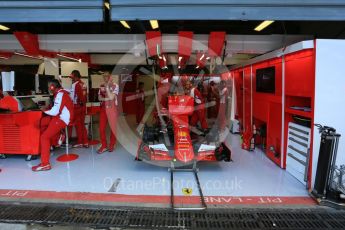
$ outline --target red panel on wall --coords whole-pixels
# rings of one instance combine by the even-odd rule
[[[301,96],[310,97],[314,97],[314,75],[315,77],[313,49],[307,51],[299,52],[292,54],[287,55],[285,59],[285,76],[286,80],[285,91],[287,95]]]
[[[282,155],[281,150],[281,135],[283,126],[282,125],[282,104],[276,103],[270,103],[269,106],[269,117],[267,127],[267,148],[266,152],[268,157],[274,162],[279,165],[281,164],[281,159]],[[269,149],[272,147],[275,149],[276,153],[275,153]]]
[[[292,121],[292,115],[285,111],[285,124],[282,124],[282,80],[282,57],[256,63],[252,65],[252,72],[253,114],[252,114],[254,123],[258,129],[265,122],[267,126],[267,150],[266,152],[269,158],[281,167],[285,167],[285,152],[281,152],[282,134],[282,130],[288,121]],[[285,56],[285,90],[286,98],[285,105],[286,109],[292,106],[306,106],[313,107],[315,68],[315,62],[314,51],[312,50],[304,50],[300,52],[293,53]],[[241,69],[233,70],[235,78],[235,82],[237,102],[237,117],[241,124],[245,123],[246,129],[251,120],[250,109],[250,66],[243,67],[245,75],[243,80]],[[256,92],[256,69],[275,66],[275,93],[268,93]],[[270,147],[274,147],[276,153],[269,150]],[[285,127],[285,140],[287,136],[287,128]],[[307,113],[308,117],[312,117],[312,113]],[[281,157],[283,157],[283,163],[281,166]]]
[[[253,101],[253,117],[262,121],[267,122],[268,112],[268,102],[265,100],[258,100],[256,97]]]
[[[281,58],[277,58],[259,63],[253,65],[253,116],[259,120],[267,122],[268,118],[269,107],[269,103],[272,102],[281,103],[282,99],[282,65]],[[275,94],[267,93],[256,92],[256,71],[263,68],[272,67],[273,65],[275,68]]]

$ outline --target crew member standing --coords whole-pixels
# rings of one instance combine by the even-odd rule
[[[99,93],[98,94],[98,98],[101,103],[100,118],[99,130],[100,134],[101,144],[100,148],[97,151],[99,155],[107,151],[112,152],[116,143],[116,130],[118,114],[117,108],[118,106],[118,102],[117,98],[119,91],[119,86],[113,82],[110,72],[104,72],[103,77],[104,83],[100,87]],[[110,142],[109,146],[107,145],[106,130],[107,122],[109,123],[110,129]]]
[[[219,127],[220,131],[224,131],[226,124],[226,103],[228,95],[228,90],[226,86],[226,84],[224,80],[222,80],[220,84],[220,91],[219,93],[220,97],[219,114]]]
[[[81,80],[81,75],[79,71],[77,70],[73,70],[71,74],[72,81],[73,81],[71,93],[71,97],[73,101],[75,118],[73,122],[75,126],[77,134],[77,143],[71,147],[76,148],[84,147],[87,148],[89,147],[87,129],[86,131],[85,124],[86,109],[87,95],[87,91],[86,86]]]
[[[50,148],[54,139],[56,141],[56,137],[60,134],[61,130],[65,128],[70,122],[73,118],[73,103],[68,92],[65,90],[63,90],[58,80],[54,79],[49,84],[49,90],[53,93],[54,97],[54,104],[51,109],[43,112],[48,116],[42,118],[41,123],[40,152],[41,150],[41,162],[39,165],[32,167],[32,171],[45,171],[51,169],[50,158]]]
[[[206,120],[205,111],[205,101],[200,92],[197,88],[192,86],[192,84],[188,79],[185,84],[185,92],[188,96],[189,95],[194,98],[194,102],[195,108],[190,120],[190,125],[194,127],[197,125],[198,121],[200,122],[201,126],[201,127],[205,132],[208,128],[208,125]]]
[[[219,91],[214,82],[215,81],[211,81],[209,85],[208,92],[208,102],[210,106],[209,105],[208,112],[208,118],[217,118],[218,106],[217,106],[219,103]]]
[[[137,110],[136,111],[136,120],[137,126],[140,122],[141,123],[145,113],[145,99],[144,84],[143,82],[139,82],[138,89],[136,91],[137,98],[136,103]]]

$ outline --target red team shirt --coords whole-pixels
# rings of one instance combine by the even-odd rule
[[[197,88],[192,88],[190,92],[190,96],[193,97],[196,104],[200,104],[204,103],[204,100],[200,92]]]
[[[85,84],[80,79],[73,83],[72,85],[71,98],[73,102],[74,105],[85,106],[87,99],[87,89]]]
[[[115,99],[111,101],[102,101],[101,103],[101,107],[105,107],[106,105],[107,109],[109,107],[117,106],[118,104],[117,96],[119,93],[119,86],[115,83],[111,82],[109,87],[111,92],[115,94]],[[107,95],[106,91],[105,84],[102,84],[100,87],[98,94],[102,96],[104,98],[108,98]]]
[[[57,91],[57,92],[54,96],[54,103],[53,107],[49,110],[45,111],[46,114],[52,116],[59,116],[60,120],[61,119],[67,126],[73,118],[73,106],[69,93],[65,90],[61,89]]]

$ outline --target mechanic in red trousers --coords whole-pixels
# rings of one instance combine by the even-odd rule
[[[101,103],[100,118],[99,130],[100,134],[101,144],[100,148],[97,151],[99,155],[107,151],[112,152],[116,143],[116,128],[118,116],[118,102],[117,98],[119,91],[119,86],[112,81],[111,72],[104,72],[103,77],[104,83],[100,87],[98,95],[98,98]],[[110,140],[109,147],[107,144],[106,129],[107,123],[109,123],[110,129]]]
[[[190,124],[193,128],[194,127],[196,126],[199,121],[204,132],[206,132],[208,128],[208,125],[206,120],[205,105],[205,101],[200,92],[197,88],[192,85],[191,81],[187,80],[185,84],[185,93],[190,96],[194,98],[194,102],[195,108],[190,120]]]
[[[74,120],[73,122],[75,126],[77,134],[77,143],[71,147],[76,148],[84,147],[87,148],[89,147],[88,139],[88,135],[87,131],[85,127],[86,105],[87,99],[87,91],[86,86],[81,80],[81,75],[79,71],[77,70],[73,70],[71,74],[71,76],[73,84],[72,83],[71,97],[73,102],[74,108]]]
[[[136,124],[139,125],[137,124],[141,123],[145,113],[145,100],[144,83],[139,81],[138,88],[136,91],[137,98],[136,103],[137,108],[136,113]]]
[[[224,80],[223,79],[220,83],[220,90],[219,94],[220,98],[218,121],[219,121],[219,129],[221,132],[225,130],[226,124],[226,108],[227,104],[226,103],[228,95],[228,90],[226,86],[226,84]]]
[[[68,92],[62,88],[60,82],[55,79],[50,81],[49,86],[49,90],[53,93],[54,97],[54,104],[51,109],[43,112],[48,116],[42,118],[41,125],[40,149],[41,153],[41,162],[39,165],[32,167],[32,171],[46,171],[51,169],[50,158],[50,148],[53,141],[57,139],[56,137],[60,134],[61,130],[65,128],[70,122],[73,118],[73,103]]]

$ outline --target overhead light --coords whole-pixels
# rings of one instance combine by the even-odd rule
[[[0,30],[6,31],[10,29],[10,28],[3,25],[0,25]]]
[[[264,29],[274,22],[275,21],[271,21],[268,20],[264,21],[257,26],[254,30],[259,32],[260,31]]]
[[[208,60],[212,59],[208,56],[207,58],[206,56],[206,60]]]
[[[109,2],[105,2],[104,5],[108,10],[110,10],[110,6]]]
[[[80,59],[75,58],[67,56],[61,54],[57,54],[57,56],[72,60],[79,62],[83,61]]]
[[[159,25],[157,20],[150,20],[150,22],[152,29],[156,29],[159,28]]]
[[[201,66],[196,66],[196,69],[199,69],[200,67]]]
[[[181,66],[178,66],[178,69],[181,69]]]
[[[205,54],[202,54],[202,55],[199,60],[201,61],[205,56]]]
[[[178,59],[178,60],[180,63],[183,57],[181,55]]]
[[[16,52],[13,53],[16,55],[22,56],[30,58],[43,60],[44,58],[42,56],[38,57],[25,54]]]
[[[123,20],[120,21],[120,22],[125,28],[130,29],[131,28],[127,22]]]

